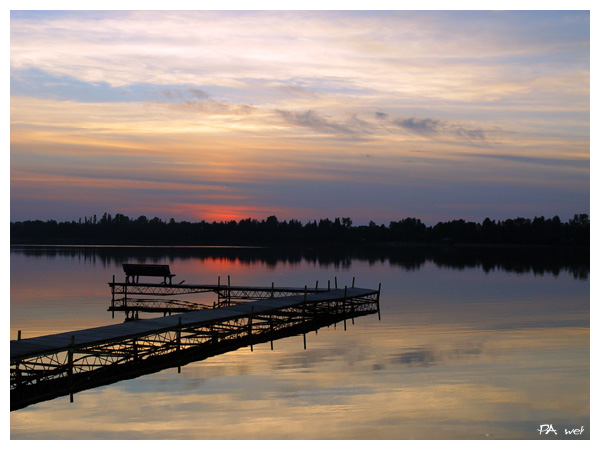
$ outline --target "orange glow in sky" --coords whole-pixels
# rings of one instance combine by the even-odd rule
[[[11,16],[11,220],[43,219],[70,220],[95,214],[155,215],[161,219],[222,221],[277,216],[281,220],[350,217],[357,223],[384,223],[410,216],[432,221],[460,218],[475,220],[558,215],[565,219],[579,213],[589,213],[590,145],[590,11],[441,12],[437,11],[277,11],[172,11],[12,11]]]

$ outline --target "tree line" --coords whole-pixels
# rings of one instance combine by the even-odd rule
[[[304,224],[297,220],[279,221],[275,215],[261,221],[249,218],[238,221],[212,222],[165,221],[157,217],[150,219],[143,215],[133,219],[119,213],[113,216],[105,212],[99,219],[96,215],[74,221],[36,220],[30,221],[10,222],[11,244],[97,244],[190,245],[262,245],[285,244],[344,244],[391,243],[449,244],[453,243],[478,244],[565,245],[577,245],[590,246],[590,222],[588,214],[576,214],[573,218],[563,222],[558,216],[552,218],[538,217],[532,219],[520,218],[498,221],[487,218],[481,223],[471,222],[461,219],[438,223],[433,226],[426,226],[419,218],[408,218],[379,225],[372,221],[367,225],[354,226],[349,217],[308,221]]]
[[[411,245],[402,247],[365,245],[361,246],[348,245],[331,247],[313,246],[268,246],[258,247],[236,246],[92,246],[39,246],[17,245],[11,248],[11,252],[20,253],[31,259],[75,258],[94,266],[98,265],[105,268],[120,267],[122,263],[134,262],[144,264],[162,264],[169,261],[176,272],[179,264],[185,265],[189,261],[227,261],[249,266],[261,263],[276,271],[278,265],[293,267],[305,263],[323,268],[334,267],[348,272],[353,264],[365,262],[370,265],[386,262],[393,267],[400,267],[405,271],[417,271],[427,264],[433,264],[439,267],[461,270],[477,267],[487,273],[497,270],[521,274],[530,273],[537,275],[549,274],[556,276],[562,273],[570,274],[574,279],[587,279],[590,271],[590,248],[563,246],[492,246]]]

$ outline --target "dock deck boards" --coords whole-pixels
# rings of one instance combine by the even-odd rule
[[[137,283],[117,282],[109,282],[108,285],[123,286],[127,286],[131,288],[142,287],[184,288],[182,289],[215,291],[232,289],[233,290],[256,291],[270,291],[272,290],[278,292],[296,292],[300,293],[304,292],[304,287],[300,287],[270,286],[266,287],[229,285],[227,284],[193,284],[185,283],[161,284],[142,282]],[[327,287],[318,287],[317,290],[321,292],[325,292],[329,290]],[[315,291],[315,286],[307,286],[308,291]]]
[[[132,338],[171,329],[177,326],[181,318],[181,326],[209,324],[222,320],[227,320],[249,316],[252,312],[256,314],[274,311],[304,303],[304,294],[260,300],[213,309],[207,309],[195,311],[164,317],[147,319],[49,335],[10,341],[10,350],[11,362],[24,358],[69,350],[72,336],[76,346],[89,346]],[[334,289],[306,295],[306,303],[343,300],[345,289]],[[377,294],[378,290],[373,290],[361,288],[347,288],[346,293],[347,299]],[[248,288],[253,289],[271,289],[269,288]]]

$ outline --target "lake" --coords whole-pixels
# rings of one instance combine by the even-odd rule
[[[338,284],[376,289],[381,282],[381,321],[376,314],[358,317],[344,329],[342,323],[307,333],[305,350],[302,334],[274,341],[240,349],[175,368],[77,393],[70,404],[68,395],[10,412],[10,439],[495,439],[590,439],[590,301],[589,252],[582,256],[573,250],[501,248],[407,247],[346,251],[291,250],[255,248],[34,247],[14,246],[11,250],[10,339],[16,339],[19,329],[25,338],[123,322],[124,314],[110,315],[110,280],[124,281],[123,262],[168,264],[176,275],[174,282],[213,284],[230,276],[232,285],[279,286],[325,286],[336,278]],[[583,427],[580,436],[564,432]]]

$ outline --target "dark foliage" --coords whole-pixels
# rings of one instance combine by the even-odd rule
[[[122,214],[111,215],[106,213],[98,220],[96,216],[73,222],[39,221],[11,222],[11,244],[132,244],[155,245],[265,245],[294,244],[298,245],[315,244],[414,243],[425,244],[499,244],[536,245],[565,245],[590,246],[590,222],[588,214],[579,214],[564,223],[556,216],[549,220],[540,216],[532,219],[519,218],[497,221],[486,218],[481,224],[462,220],[440,222],[433,226],[427,226],[418,219],[410,218],[390,222],[389,226],[380,225],[370,222],[368,226],[353,226],[350,218],[323,219],[303,224],[298,220],[280,221],[273,215],[261,221],[250,218],[238,221],[216,222],[177,222],[173,219],[167,222],[156,217],[149,219],[145,216],[132,219]]]

